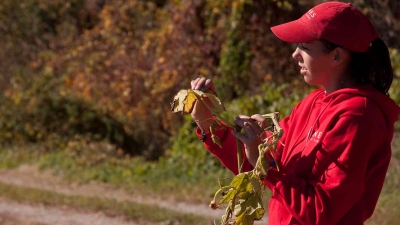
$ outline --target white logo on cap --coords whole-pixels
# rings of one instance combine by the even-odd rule
[[[307,18],[310,19],[316,16],[316,14],[313,10],[312,8],[311,10],[309,10],[306,14]]]

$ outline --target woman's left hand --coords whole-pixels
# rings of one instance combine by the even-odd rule
[[[257,114],[251,117],[243,115],[236,116],[234,123],[241,127],[246,133],[236,132],[238,131],[232,131],[232,134],[243,142],[245,146],[245,150],[246,156],[249,161],[254,167],[256,163],[259,155],[258,147],[262,142],[263,138],[264,129],[262,125],[265,120],[261,115]]]

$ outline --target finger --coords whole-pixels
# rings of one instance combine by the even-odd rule
[[[240,132],[238,132],[234,130],[232,130],[232,132],[233,136],[234,136],[243,142],[243,143],[247,144],[251,142],[251,140],[247,135]]]
[[[239,115],[234,119],[237,120],[244,120],[248,121],[252,120],[251,117],[250,117],[246,115]]]
[[[192,89],[197,90],[201,90],[202,86],[203,87],[206,80],[206,79],[205,77],[201,77],[197,82],[194,88]]]
[[[256,115],[252,115],[251,118],[252,119],[256,121],[257,121],[258,125],[261,129],[265,129],[266,128],[268,124],[267,123],[267,119],[263,117],[263,116],[259,114],[254,114]]]
[[[205,91],[210,90],[210,91],[215,93],[216,91],[215,92],[215,87],[212,81],[210,80],[212,79],[206,79],[206,80],[202,89],[201,90],[201,91]]]
[[[234,123],[241,127],[244,131],[247,137],[252,140],[253,139],[257,136],[257,134],[254,130],[253,127],[248,121],[242,120],[238,119],[240,120],[234,120]]]
[[[264,131],[264,130],[257,121],[252,118],[248,116],[243,115],[239,115],[239,116],[235,118],[238,120],[243,120],[249,123],[252,128],[254,132],[257,136],[261,135]]]
[[[249,118],[250,120],[250,117],[243,115],[238,115],[234,120],[233,122],[243,128],[244,124],[244,122],[248,120]]]
[[[197,79],[191,81],[191,89],[195,89],[193,88],[195,87],[197,82],[199,78],[195,78]]]
[[[191,81],[191,89],[193,90],[196,86],[198,82],[200,79],[201,78],[196,78],[196,79]]]
[[[262,121],[266,120],[262,115],[258,114],[255,114],[250,117],[251,118],[259,122],[264,122]]]

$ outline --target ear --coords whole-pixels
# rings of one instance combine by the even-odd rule
[[[347,50],[340,47],[337,47],[336,49],[332,51],[333,56],[333,63],[337,65],[341,65],[347,63],[350,57],[350,51]]]

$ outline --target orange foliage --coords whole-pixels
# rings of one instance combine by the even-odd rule
[[[243,94],[261,93],[262,82],[288,82],[296,76],[296,65],[291,62],[290,55],[293,47],[277,40],[269,30],[270,26],[297,18],[315,2],[293,1],[234,0],[230,1],[181,0],[170,1],[156,0],[149,1],[137,0],[76,0],[62,1],[26,0],[23,5],[11,0],[3,0],[0,4],[0,30],[7,34],[0,37],[0,44],[6,48],[0,54],[0,72],[4,75],[0,79],[0,84],[6,96],[14,104],[27,105],[26,111],[30,113],[35,112],[35,108],[53,99],[61,102],[67,98],[78,99],[90,111],[115,122],[123,129],[123,133],[140,142],[140,146],[128,151],[154,158],[160,156],[167,147],[169,137],[175,134],[182,123],[182,117],[171,114],[169,103],[178,90],[189,88],[190,80],[200,76],[206,76],[214,79],[225,97],[224,102]],[[48,91],[42,103],[35,94],[43,90]],[[67,125],[53,125],[47,130],[68,129]],[[33,125],[23,126],[25,130],[39,130]]]

